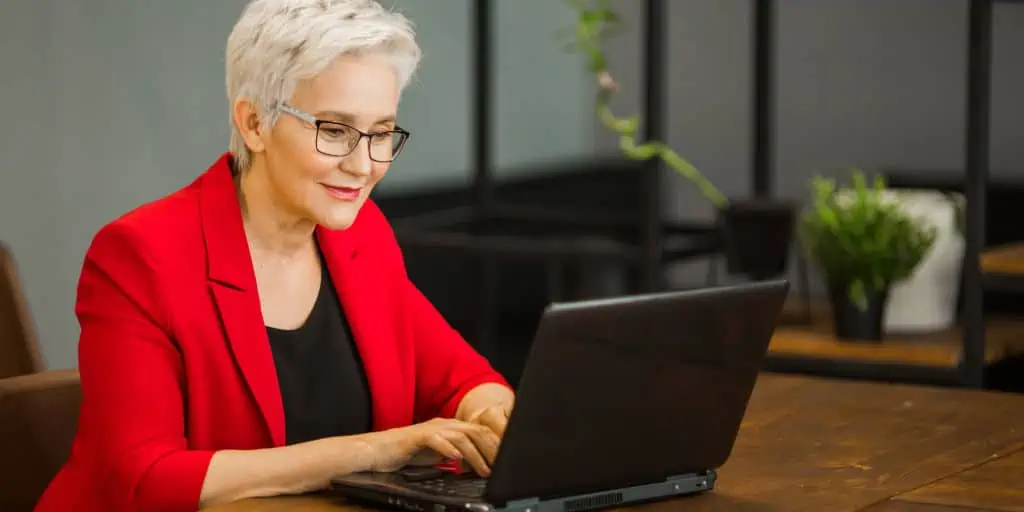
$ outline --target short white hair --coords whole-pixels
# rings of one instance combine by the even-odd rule
[[[271,128],[280,117],[277,105],[291,96],[298,81],[315,77],[339,56],[380,52],[393,63],[401,91],[408,84],[421,58],[421,51],[415,40],[415,33],[411,22],[401,14],[387,9],[374,0],[252,0],[245,8],[229,36],[226,51],[226,86],[230,112],[238,98],[248,98],[258,107],[262,123]],[[230,147],[236,170],[247,169],[251,162],[251,155],[234,121],[232,112]]]

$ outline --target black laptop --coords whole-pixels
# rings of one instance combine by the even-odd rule
[[[517,391],[517,400],[489,478],[448,472],[433,468],[410,468],[394,473],[358,473],[334,480],[333,487],[355,501],[416,511],[525,512],[574,512],[646,502],[711,490],[715,486],[716,472],[730,454],[789,286],[781,280],[686,291],[651,294],[550,305],[544,312]]]

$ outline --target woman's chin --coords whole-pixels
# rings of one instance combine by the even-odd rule
[[[317,224],[325,228],[332,230],[344,230],[349,228],[355,221],[360,208],[362,204],[362,200],[357,204],[334,206],[322,214],[317,216]]]

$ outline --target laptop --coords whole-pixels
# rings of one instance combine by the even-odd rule
[[[421,512],[575,512],[647,502],[713,490],[719,467],[728,459],[789,288],[785,279],[684,291],[668,292],[552,304],[543,313],[517,389],[517,399],[489,478],[431,468],[408,468],[392,473],[357,473],[334,479],[332,487],[355,502]]]

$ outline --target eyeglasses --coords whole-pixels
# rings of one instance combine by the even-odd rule
[[[278,109],[299,119],[315,127],[317,132],[315,142],[316,150],[322,154],[335,157],[343,157],[352,153],[364,137],[369,141],[368,148],[369,156],[372,161],[383,163],[388,163],[395,160],[410,136],[409,132],[397,126],[391,130],[368,133],[362,131],[345,123],[317,119],[314,115],[294,108],[282,102],[278,105]]]

